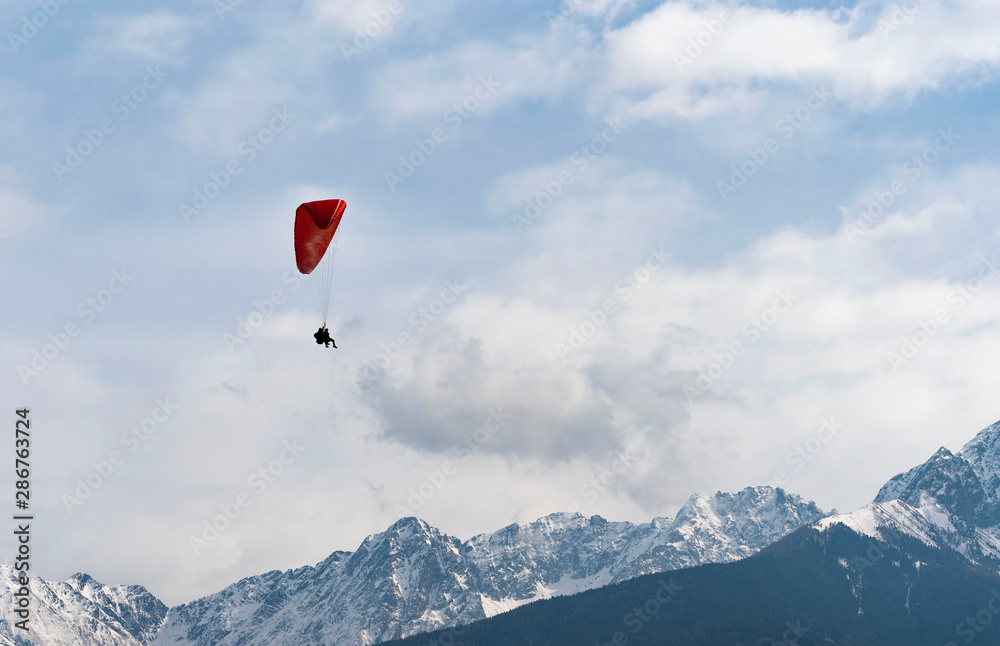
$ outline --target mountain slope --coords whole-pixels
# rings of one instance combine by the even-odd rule
[[[906,534],[884,529],[878,541],[837,522],[823,529],[804,528],[741,562],[696,567],[663,575],[650,575],[576,595],[541,601],[481,622],[387,644],[391,646],[446,644],[457,646],[542,645],[644,644],[754,646],[761,644],[864,646],[932,646],[976,640],[981,644],[1000,643],[1000,621],[991,621],[1000,609],[1000,579],[995,570],[977,566],[953,550],[934,548]]]
[[[896,476],[884,485],[875,498],[875,504],[884,504],[894,500],[902,501],[908,509],[916,509],[935,528],[933,540],[936,544],[950,546],[977,563],[1000,562],[1000,459],[1000,421],[980,432],[956,455],[942,447],[924,463]]]
[[[37,646],[144,646],[152,642],[162,625],[168,608],[141,586],[109,586],[101,584],[84,574],[77,574],[63,582],[50,582],[30,576],[31,603],[30,632],[26,634],[13,625],[18,619],[10,613],[16,605],[13,594],[19,587],[15,570],[10,565],[0,564],[0,574],[4,584],[0,589],[0,644],[30,644]]]

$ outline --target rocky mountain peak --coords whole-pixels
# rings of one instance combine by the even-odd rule
[[[962,449],[960,453],[973,467],[980,479],[984,489],[993,498],[1000,499],[1000,420],[992,425],[982,430],[969,442]]]
[[[939,448],[926,462],[892,478],[881,489],[874,500],[877,504],[899,499],[913,507],[922,508],[929,498],[946,510],[960,530],[971,531],[975,528],[995,527],[1000,525],[1000,421],[980,432],[956,455],[944,447]]]
[[[16,570],[10,565],[0,563],[0,644],[30,644],[34,646],[65,646],[69,644],[90,643],[105,646],[132,646],[151,643],[163,624],[167,611],[166,606],[141,586],[107,586],[80,572],[61,582],[50,582],[30,575],[30,587],[34,604],[30,641],[25,641],[21,630],[14,627],[15,619],[7,614],[16,606],[13,594],[19,587]],[[86,642],[81,642],[81,636],[87,636]]]

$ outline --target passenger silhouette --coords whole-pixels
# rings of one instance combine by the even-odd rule
[[[329,347],[337,348],[335,341],[330,335],[329,331],[324,325],[313,335],[317,342],[315,343]]]

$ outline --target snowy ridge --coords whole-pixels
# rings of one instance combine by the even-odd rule
[[[950,548],[974,562],[1000,567],[1000,422],[983,430],[956,455],[942,447],[923,464],[893,478],[882,487],[873,503],[856,511],[827,518],[813,503],[771,487],[749,487],[735,494],[693,495],[673,518],[655,518],[649,523],[610,522],[598,516],[556,513],[530,523],[513,525],[463,541],[445,534],[416,518],[404,518],[382,533],[367,537],[355,552],[336,552],[317,565],[246,578],[215,594],[168,610],[140,586],[104,586],[81,574],[59,584],[31,579],[36,599],[32,644],[43,646],[299,646],[303,644],[361,646],[479,620],[542,598],[571,594],[646,574],[745,558],[805,525],[823,533],[840,524],[859,534],[883,540],[892,535],[907,535],[933,548]],[[7,585],[0,589],[0,644],[15,644],[10,611],[15,587],[11,566],[1,566]]]
[[[884,503],[873,503],[851,513],[827,517],[813,524],[813,528],[824,531],[835,525],[844,525],[858,534],[882,540],[886,539],[885,530],[890,529],[917,539],[932,547],[941,547],[948,544],[940,539],[940,535],[954,532],[954,528],[944,510],[928,499],[925,508],[915,508],[899,500],[894,500]]]
[[[985,429],[963,447],[960,454],[972,467],[978,477],[985,492],[995,499],[1000,499],[1000,421]]]
[[[63,582],[48,582],[30,575],[31,605],[30,634],[14,626],[18,618],[11,613],[15,605],[14,592],[21,587],[17,582],[17,573],[11,565],[0,564],[3,585],[0,589],[0,643],[7,645],[30,643],[34,646],[143,646],[152,642],[162,625],[167,613],[167,607],[141,586],[109,586],[101,584],[84,574],[78,574]]]
[[[752,487],[735,494],[692,497],[674,519],[661,518],[639,525],[559,512],[526,524],[516,524],[461,542],[414,518],[403,518],[385,532],[368,537],[354,553],[339,552],[317,566],[247,578],[214,595],[171,609],[155,646],[297,646],[304,643],[365,645],[482,619],[538,599],[579,592],[645,574],[705,563],[738,560],[824,515],[813,503],[770,487]]]
[[[843,524],[863,535],[882,538],[884,529],[891,529],[913,537],[931,546],[954,549],[972,561],[1000,563],[1000,439],[1000,421],[983,430],[956,455],[942,446],[925,463],[894,477],[882,487],[872,504],[852,513],[830,517],[812,525],[821,532],[835,524]]]

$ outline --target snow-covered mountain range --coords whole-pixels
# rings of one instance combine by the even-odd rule
[[[17,581],[17,573],[11,565],[0,564],[0,576],[5,584],[0,587],[0,644],[6,645],[59,646],[132,646],[151,643],[158,633],[167,614],[167,607],[141,586],[109,586],[101,584],[84,574],[78,574],[63,582],[49,582],[30,576],[31,606],[30,632],[26,632],[13,625],[17,618],[11,616],[11,609],[16,607],[14,593],[20,587]]]
[[[168,610],[148,592],[139,586],[104,586],[80,573],[64,583],[51,583],[31,578],[35,598],[32,636],[27,642],[12,625],[14,573],[10,566],[0,566],[6,585],[0,587],[0,644],[143,646],[298,646],[302,644],[371,644],[483,619],[538,599],[570,594],[652,573],[744,559],[804,526],[825,534],[838,524],[869,537],[908,535],[933,548],[952,548],[971,561],[1000,571],[1000,422],[983,430],[956,455],[942,447],[923,464],[889,480],[870,504],[852,513],[827,517],[815,504],[780,489],[751,486],[738,493],[691,497],[674,518],[656,518],[645,524],[608,521],[602,518],[560,513],[461,541],[415,518],[403,518],[381,533],[367,537],[355,552],[336,552],[319,564],[283,572],[275,571],[242,580],[219,592]]]
[[[526,525],[514,525],[461,542],[414,518],[401,519],[385,532],[366,539],[354,553],[336,553],[318,566],[248,578],[214,595],[172,609],[155,644],[180,646],[241,645],[298,646],[304,634],[317,644],[368,644],[478,620],[538,599],[585,590],[645,574],[710,562],[724,562],[742,558],[824,515],[814,504],[778,490],[761,487],[712,497],[692,496],[674,519],[660,518],[641,525],[573,514],[553,514]]]
[[[369,644],[438,628],[472,622],[541,598],[585,590],[649,573],[741,559],[825,515],[815,504],[771,487],[750,487],[738,493],[691,497],[674,518],[657,518],[648,523],[610,522],[598,516],[588,518],[578,514],[553,514],[528,524],[517,524],[463,541],[447,535],[415,518],[402,518],[383,533],[367,537],[355,552],[336,552],[319,564],[283,572],[276,571],[244,579],[217,593],[174,608],[149,618],[155,627],[129,633],[131,641],[112,641],[102,623],[108,617],[113,627],[126,612],[113,604],[98,609],[79,600],[59,613],[50,613],[48,604],[36,604],[37,629],[51,631],[52,640],[32,643],[75,644],[62,637],[86,615],[93,630],[84,644],[175,646]],[[79,589],[82,574],[64,584],[38,584]],[[139,596],[150,594],[139,588],[127,588]],[[0,613],[8,612],[9,603],[0,608]]]

